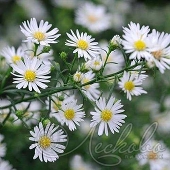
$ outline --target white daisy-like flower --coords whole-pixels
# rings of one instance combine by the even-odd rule
[[[73,80],[76,82],[80,82],[82,79],[84,74],[82,72],[78,71],[76,71],[76,72],[73,76]]]
[[[85,94],[90,100],[94,101],[99,98],[100,94],[100,91],[98,90],[99,86],[99,83],[95,83],[87,85],[86,85],[82,87],[83,94],[84,92]],[[85,73],[81,81],[81,84],[83,84],[87,83],[92,80],[93,80],[93,79],[95,76],[94,72],[93,74],[92,71],[88,71],[90,72]]]
[[[155,63],[156,67],[160,70],[161,73],[164,73],[165,69],[170,69],[170,51],[170,45],[169,47],[170,41],[170,34],[162,32],[162,33],[159,32],[154,29],[148,36],[149,46],[149,52],[150,52],[152,57],[151,60]]]
[[[39,93],[40,93],[40,91],[38,87],[40,87],[43,89],[47,88],[48,86],[45,84],[43,84],[51,81],[47,80],[48,79],[51,77],[46,75],[50,73],[50,66],[48,65],[44,65],[42,61],[43,60],[40,60],[36,57],[31,60],[31,59],[25,57],[24,60],[25,61],[20,61],[15,64],[11,64],[12,67],[14,72],[12,74],[17,77],[15,79],[14,77],[14,82],[12,82],[17,84],[16,86],[18,89],[25,88],[28,86],[29,91],[32,91],[32,89]]]
[[[71,39],[66,41],[65,45],[73,47],[77,47],[76,48],[73,52],[74,53],[78,53],[78,58],[83,57],[84,57],[85,60],[90,59],[96,57],[97,54],[99,54],[100,48],[96,45],[98,45],[98,42],[94,42],[95,39],[93,38],[89,35],[86,34],[88,33],[81,33],[81,35],[77,29],[76,31],[76,35],[71,29],[71,34],[67,33],[67,36]]]
[[[61,104],[61,109],[59,110],[59,114],[61,122],[61,124],[65,124],[64,123],[68,126],[71,131],[74,131],[76,128],[75,124],[79,126],[80,124],[78,123],[84,121],[83,118],[85,116],[85,112],[83,110],[82,106],[83,106],[82,104],[78,105],[77,104],[77,100],[72,97],[69,98],[71,99],[66,99],[66,101],[63,101],[62,106]]]
[[[115,37],[114,35],[110,42],[112,45],[113,46],[120,46],[122,44],[122,40],[119,35],[115,35]]]
[[[30,42],[26,43],[23,43],[22,45],[25,56],[29,57],[31,59],[35,57],[36,57],[42,60],[45,65],[48,65],[46,64],[50,65],[51,64],[50,60],[51,61],[53,60],[53,56],[51,55],[53,55],[53,51],[51,49],[50,51],[46,53],[42,53],[44,46],[39,45],[36,52],[36,56],[34,56],[34,53],[35,47],[34,43]]]
[[[5,58],[9,64],[16,64],[16,62],[20,61],[24,56],[24,52],[22,48],[23,47],[18,47],[20,48],[16,49],[13,47],[7,47],[3,49],[1,53],[2,56],[5,57]]]
[[[45,128],[40,121],[39,125],[34,127],[34,131],[30,131],[30,134],[33,136],[28,139],[34,142],[36,142],[30,146],[29,149],[34,149],[35,147],[35,153],[33,159],[39,158],[41,162],[45,161],[46,162],[53,162],[57,160],[59,158],[58,153],[63,153],[65,148],[65,146],[61,144],[59,144],[67,141],[66,136],[63,131],[64,130],[56,130],[58,129],[58,125],[56,128],[54,124],[48,123]]]
[[[40,102],[35,100],[36,101],[26,102],[22,102],[18,104],[15,105],[15,109],[16,108],[18,112],[21,112],[21,115],[16,115],[16,113],[14,113],[11,115],[14,119],[13,124],[17,125],[21,125],[23,120],[29,127],[31,124],[35,124],[39,121],[40,117],[40,110],[42,106]],[[22,119],[22,121],[18,118],[21,117]]]
[[[110,45],[106,42],[102,42],[101,41],[100,46],[103,50],[101,50],[101,55],[103,64],[106,61],[106,65],[104,69],[104,75],[108,75],[109,74],[114,73],[121,70],[124,64],[124,58],[122,52],[119,51],[121,50],[117,50],[117,49],[111,52],[107,60],[107,62],[106,59],[107,55],[106,51],[108,51],[108,46]]]
[[[11,165],[10,165],[8,161],[3,161],[5,160],[0,159],[0,170],[14,170]]]
[[[140,166],[141,165],[149,164],[150,168],[150,170],[161,170],[168,165],[169,165],[170,153],[169,149],[168,149],[162,141],[158,141],[151,139],[148,142],[147,140],[143,146],[142,144],[141,151],[136,157],[136,158],[139,162]]]
[[[140,87],[142,84],[142,80],[140,76],[137,76],[137,74],[132,74],[132,75],[128,72],[124,71],[123,77],[122,77],[118,83],[120,88],[126,93],[127,93],[127,99],[131,100],[132,98],[131,96],[133,95],[138,96],[142,94],[146,94],[147,92]]]
[[[0,134],[0,158],[4,157],[6,154],[6,145],[3,143],[2,142],[4,138],[4,136]]]
[[[22,24],[24,25],[20,26],[22,32],[27,38],[28,39],[23,41],[25,42],[29,42],[30,41],[34,43],[43,45],[47,46],[51,43],[57,43],[57,41],[55,41],[60,35],[61,34],[57,34],[58,30],[58,28],[55,28],[50,31],[49,30],[52,26],[52,24],[49,24],[46,20],[45,23],[42,19],[39,24],[39,26],[35,18],[31,18],[31,19],[29,22],[28,20],[23,22]]]
[[[10,111],[10,109],[8,108],[4,109],[0,109],[0,122],[4,122],[3,121],[9,113]],[[5,99],[0,99],[0,108],[8,105],[12,103],[8,100],[6,99]]]
[[[99,33],[100,32],[109,29],[111,25],[111,15],[106,12],[106,9],[104,5],[97,5],[91,2],[85,2],[85,3],[80,5],[80,6],[76,11],[76,16],[75,21],[76,23],[81,25],[85,27],[90,31],[95,33]]]
[[[85,63],[85,67],[89,69],[91,69],[95,71],[98,71],[102,68],[103,64],[103,63],[100,57],[98,56],[94,58],[90,60],[89,60]]]
[[[148,34],[150,30],[148,26],[142,26],[140,29],[140,24],[138,23],[136,24],[130,21],[129,28],[125,27],[123,29],[124,34],[123,36],[124,40],[122,40],[123,49],[124,48],[126,53],[131,53],[129,57],[131,59],[136,59],[140,60],[142,58],[148,59],[151,56],[148,50],[149,43],[147,39],[148,38]]]
[[[105,98],[101,98],[97,101],[96,102],[95,112],[90,112],[90,113],[92,116],[92,123],[89,125],[92,127],[94,127],[98,125],[99,123],[98,135],[101,136],[104,132],[108,137],[108,126],[109,128],[114,135],[114,132],[119,132],[119,129],[125,121],[123,119],[127,117],[127,116],[123,114],[118,114],[124,112],[124,110],[120,108],[124,107],[123,106],[120,102],[121,102],[120,100],[116,101],[115,102],[115,98],[111,97],[107,103]]]

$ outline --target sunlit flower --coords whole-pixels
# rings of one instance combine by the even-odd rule
[[[6,153],[6,145],[3,143],[2,142],[4,138],[4,136],[0,134],[0,158],[4,157]]]
[[[24,25],[20,26],[22,32],[27,38],[28,39],[23,42],[28,42],[30,41],[34,43],[48,46],[51,43],[57,43],[57,41],[55,41],[60,35],[61,34],[57,34],[58,30],[58,28],[55,28],[50,31],[48,30],[51,28],[52,24],[50,24],[46,21],[45,23],[42,19],[39,24],[38,26],[36,19],[35,18],[31,18],[31,19],[29,22],[28,20],[23,22],[22,24]]]
[[[77,104],[77,100],[75,100],[72,96],[69,100],[68,98],[66,102],[64,100],[62,103],[60,111],[59,109],[59,114],[61,121],[62,124],[66,123],[66,124],[69,128],[72,131],[76,129],[76,128],[75,124],[79,126],[80,125],[79,122],[83,121],[83,117],[85,116],[85,112],[83,110],[82,106],[83,106],[82,104],[78,105]]]
[[[94,127],[98,125],[99,123],[98,135],[101,136],[104,132],[108,137],[108,126],[109,128],[114,135],[114,132],[119,132],[119,129],[125,121],[123,119],[127,117],[127,116],[123,114],[118,114],[124,112],[124,110],[120,108],[124,107],[123,106],[120,102],[121,102],[120,100],[116,101],[115,98],[111,97],[108,102],[107,102],[105,98],[101,98],[97,101],[96,102],[95,112],[90,112],[90,113],[92,116],[92,123],[89,125],[92,127]]]
[[[140,165],[144,165],[149,164],[150,168],[150,170],[161,170],[168,165],[169,165],[170,153],[169,149],[168,149],[162,141],[156,141],[152,139],[148,140],[150,141],[145,141],[141,148],[141,153],[139,153],[136,157],[139,162]]]
[[[15,64],[19,61],[24,57],[24,52],[22,48],[23,47],[18,47],[20,48],[16,49],[13,47],[7,47],[3,49],[1,53],[2,56],[4,56],[8,63],[11,64],[11,63]]]
[[[31,149],[35,148],[35,153],[33,159],[39,158],[41,162],[45,161],[46,162],[53,162],[57,160],[59,158],[58,153],[63,153],[65,148],[65,146],[61,144],[59,144],[67,141],[66,136],[63,131],[63,130],[59,129],[61,130],[55,131],[58,129],[58,125],[56,128],[54,124],[52,124],[48,123],[46,127],[43,127],[42,123],[40,122],[38,126],[34,127],[34,131],[30,131],[30,134],[33,136],[28,139],[30,140],[34,142],[36,142],[30,146],[29,149]]]
[[[76,32],[76,36],[72,30],[71,29],[71,34],[67,33],[67,35],[70,39],[71,40],[67,40],[65,44],[68,46],[75,47],[77,48],[72,52],[74,53],[78,53],[78,57],[81,58],[79,57],[84,57],[85,60],[90,59],[96,57],[97,53],[98,55],[99,53],[100,48],[96,45],[98,45],[98,43],[93,41],[96,40],[89,35],[86,34],[88,33],[81,33],[81,35],[77,29]]]
[[[5,160],[0,159],[0,170],[14,170],[11,165],[10,165],[8,161],[3,161]]]
[[[160,70],[161,73],[164,73],[165,69],[170,69],[170,45],[169,47],[170,41],[170,34],[162,32],[162,33],[159,32],[154,29],[151,34],[148,35],[149,43],[149,52],[150,52],[152,56],[151,60],[155,63],[156,67]]]
[[[126,93],[127,93],[127,99],[131,100],[132,98],[131,96],[133,95],[138,96],[144,93],[144,94],[148,93],[146,91],[141,88],[143,87],[139,87],[142,85],[142,81],[141,77],[136,75],[137,74],[132,74],[132,75],[128,72],[124,71],[123,77],[122,77],[118,83],[120,88]]]
[[[124,40],[122,40],[123,48],[124,48],[126,53],[131,53],[129,57],[131,59],[138,59],[140,60],[142,58],[148,59],[150,56],[150,52],[149,54],[148,48],[149,42],[147,40],[148,33],[150,30],[148,26],[142,26],[141,29],[139,23],[136,24],[130,21],[129,28],[125,27],[123,29],[124,34],[123,36]]]
[[[39,93],[40,93],[38,86],[44,89],[48,87],[46,84],[43,84],[51,81],[47,80],[48,79],[51,77],[46,75],[50,73],[50,66],[48,65],[44,65],[42,62],[42,60],[40,60],[36,57],[31,60],[31,59],[25,57],[24,60],[25,61],[20,61],[15,64],[13,64],[11,65],[14,71],[12,74],[17,77],[15,79],[14,77],[14,82],[12,82],[17,84],[16,86],[18,89],[25,88],[28,86],[29,91],[32,91],[32,89]],[[18,74],[15,73],[17,72]]]
[[[106,30],[111,27],[111,15],[106,12],[106,10],[105,6],[101,5],[97,5],[92,3],[93,2],[85,2],[83,5],[82,3],[78,9],[77,8],[75,22],[85,27],[90,31],[96,33]]]
[[[94,101],[99,98],[100,94],[100,91],[98,90],[99,86],[99,83],[95,83],[87,85],[86,85],[82,87],[82,91],[89,99]],[[85,73],[81,81],[81,84],[84,84],[89,82],[90,81],[94,78],[95,74],[90,71],[86,73]]]

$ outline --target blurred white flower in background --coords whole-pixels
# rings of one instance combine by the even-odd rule
[[[10,162],[0,159],[0,170],[14,170],[10,164],[8,163]]]
[[[0,158],[4,157],[6,154],[6,144],[1,142],[4,140],[4,136],[0,134]]]

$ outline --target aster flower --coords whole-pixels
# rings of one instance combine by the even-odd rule
[[[154,29],[151,34],[148,35],[149,47],[149,51],[151,54],[151,60],[155,63],[156,67],[160,70],[161,73],[164,73],[165,69],[170,69],[170,51],[170,45],[169,47],[170,41],[170,34],[162,32],[162,33],[159,32]]]
[[[0,134],[0,158],[4,157],[6,153],[6,145],[3,143],[2,142],[4,138],[4,136]]]
[[[58,129],[58,125],[56,128],[54,124],[53,124],[48,123],[44,128],[41,122],[40,122],[38,126],[34,127],[34,131],[30,131],[30,134],[33,136],[28,139],[34,142],[29,148],[30,149],[36,148],[35,149],[35,153],[33,159],[39,158],[41,162],[45,161],[46,162],[53,162],[57,160],[59,158],[58,153],[63,153],[63,151],[65,148],[65,146],[61,144],[59,144],[67,141],[66,136],[63,131],[63,130],[59,129],[61,130],[55,131]]]
[[[16,49],[13,47],[7,47],[3,49],[1,53],[2,56],[5,57],[5,58],[9,64],[16,64],[16,62],[20,61],[24,56],[24,52],[22,48],[23,47],[18,47],[20,48]]]
[[[124,71],[123,77],[122,77],[118,83],[120,88],[126,93],[127,93],[127,99],[131,100],[132,98],[131,96],[133,95],[138,96],[144,93],[144,94],[148,93],[146,91],[141,88],[143,87],[139,87],[142,85],[142,79],[141,77],[136,75],[137,74],[133,75],[132,73],[132,75],[128,72]]]
[[[128,116],[122,114],[118,114],[124,112],[123,108],[122,110],[123,105],[121,105],[120,100],[116,101],[115,102],[115,98],[111,97],[107,103],[105,98],[101,98],[97,101],[96,102],[95,112],[90,112],[90,113],[92,116],[92,122],[90,125],[91,127],[95,127],[96,126],[99,124],[98,134],[100,137],[103,133],[104,132],[108,137],[108,126],[109,128],[114,135],[114,132],[119,132],[119,129],[125,121],[123,119]]]
[[[42,52],[44,48],[44,46],[40,45],[39,45],[37,49],[35,57],[34,55],[35,46],[34,43],[30,42],[26,42],[28,43],[23,43],[22,46],[24,53],[24,55],[31,59],[33,58],[36,57],[42,60],[45,65],[51,65],[51,62],[49,62],[53,60],[53,56],[51,55],[53,55],[53,51],[51,50],[49,50],[49,52],[42,53]]]
[[[77,48],[72,52],[74,53],[78,53],[78,58],[83,57],[84,57],[85,60],[89,59],[96,57],[97,54],[99,54],[100,47],[99,49],[98,45],[97,47],[98,43],[93,41],[96,40],[89,35],[86,34],[88,33],[81,33],[81,35],[77,29],[76,32],[76,36],[72,30],[71,29],[71,34],[67,33],[67,36],[71,39],[66,41],[65,45],[75,47]]]
[[[105,6],[101,5],[97,5],[91,2],[85,2],[85,3],[80,5],[80,6],[76,11],[76,16],[75,21],[76,23],[85,27],[90,31],[96,33],[106,30],[111,27],[111,15],[106,12],[106,10]]]
[[[140,24],[138,23],[136,24],[130,21],[129,28],[125,27],[123,29],[124,34],[123,36],[124,40],[122,40],[123,49],[124,48],[126,53],[131,53],[129,57],[131,59],[136,59],[140,60],[142,58],[148,59],[151,56],[148,50],[148,47],[149,43],[147,39],[148,33],[150,30],[148,26],[142,26],[140,29]]]
[[[149,164],[150,168],[150,170],[161,170],[168,165],[169,165],[170,153],[169,149],[168,149],[162,141],[157,141],[152,139],[150,140],[145,142],[145,144],[141,146],[141,151],[136,157],[140,165],[144,165]]]
[[[98,90],[99,86],[99,83],[94,83],[92,84],[86,85],[82,87],[82,90],[87,97],[91,100],[94,101],[99,98],[100,94],[100,91]],[[81,81],[81,84],[83,84],[87,83],[93,79],[95,75],[95,74],[91,72],[93,71],[88,71],[90,72],[85,73]]]
[[[90,60],[89,60],[85,63],[85,67],[89,69],[91,69],[95,71],[98,71],[102,68],[103,64],[103,63],[99,56],[98,56],[94,58]]]
[[[0,122],[4,122],[3,121],[9,113],[10,111],[10,109],[9,108],[3,109],[1,109],[1,107],[7,106],[8,105],[12,103],[8,100],[6,99],[0,99],[0,117]]]
[[[31,18],[31,19],[29,22],[28,20],[23,22],[22,25],[23,26],[20,26],[22,32],[27,38],[28,39],[23,42],[28,42],[30,41],[34,43],[43,45],[47,46],[51,43],[57,43],[57,41],[55,41],[60,35],[61,34],[57,34],[58,30],[58,28],[55,28],[50,31],[49,30],[52,26],[52,24],[50,24],[46,21],[45,23],[42,19],[39,24],[38,26],[36,19],[35,18]]]
[[[77,100],[76,100],[72,97],[71,97],[65,101],[64,100],[61,106],[61,109],[59,110],[59,114],[61,122],[61,124],[67,123],[66,124],[69,128],[72,131],[76,129],[76,128],[75,124],[79,126],[79,122],[83,121],[83,117],[85,116],[85,112],[83,110],[82,106],[83,106],[82,104],[78,105],[77,104]]]
[[[76,72],[73,76],[73,80],[76,82],[80,82],[81,81],[83,77],[83,73],[79,72],[81,71],[76,71]]]
[[[36,57],[31,60],[31,59],[25,57],[24,60],[25,61],[20,61],[15,64],[11,64],[12,67],[14,71],[12,74],[17,77],[15,79],[14,77],[14,82],[12,82],[17,84],[16,88],[17,87],[19,89],[28,87],[29,91],[32,91],[32,89],[39,93],[40,93],[38,86],[44,89],[49,86],[43,83],[50,82],[50,81],[46,79],[48,79],[51,77],[46,75],[50,73],[50,66],[46,65],[43,64],[42,61],[37,58]],[[17,72],[18,74],[15,73]]]
[[[11,165],[10,165],[8,161],[3,161],[5,160],[0,159],[0,170],[14,170]]]

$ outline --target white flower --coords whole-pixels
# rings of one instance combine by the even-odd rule
[[[92,116],[92,123],[89,125],[92,127],[94,127],[98,125],[99,123],[98,135],[101,136],[104,132],[108,137],[108,126],[112,133],[114,134],[114,132],[119,132],[119,129],[125,121],[123,119],[128,116],[122,114],[118,114],[125,111],[121,109],[123,106],[122,104],[121,106],[120,100],[116,101],[115,102],[115,98],[111,97],[107,103],[105,98],[101,98],[97,101],[96,102],[95,112],[90,112],[90,113]]]
[[[82,87],[82,92],[86,94],[86,95],[89,99],[94,101],[99,98],[100,94],[100,91],[98,90],[99,86],[99,83],[95,83],[87,85],[86,85]],[[83,84],[87,83],[93,79],[95,75],[95,74],[91,72],[93,71],[88,71],[90,72],[85,73],[81,81],[81,84]]]
[[[78,53],[78,58],[83,57],[84,57],[85,60],[89,59],[96,57],[97,53],[98,55],[99,53],[100,48],[97,45],[99,44],[96,42],[92,42],[96,39],[92,38],[89,34],[88,36],[87,33],[81,33],[81,35],[77,29],[76,32],[77,35],[76,36],[72,30],[71,29],[71,34],[67,33],[67,36],[71,39],[66,41],[65,45],[75,47],[77,48],[72,52],[74,53]]]
[[[154,29],[151,34],[148,35],[149,47],[149,52],[150,52],[152,56],[151,60],[155,63],[156,67],[160,70],[161,74],[162,72],[163,74],[165,69],[170,69],[169,64],[170,66],[170,45],[169,47],[170,41],[170,34],[162,32],[162,33],[159,32]]]
[[[14,118],[13,124],[19,125],[23,124],[22,123],[23,120],[27,125],[35,124],[39,121],[40,115],[40,111],[41,107],[42,107],[40,102],[35,100],[36,101],[26,102],[22,102],[18,104],[15,105],[15,107],[17,110],[17,111],[22,113],[22,115],[20,115],[22,118],[22,121],[20,120],[18,118],[16,114],[17,113],[13,113],[11,116],[15,117]]]
[[[73,76],[73,80],[76,82],[80,82],[81,81],[83,77],[83,73],[79,72],[81,71],[76,71],[76,72]]]
[[[111,40],[110,43],[114,46],[118,46],[122,44],[122,40],[119,35],[115,35]]]
[[[51,43],[58,43],[55,41],[60,35],[61,34],[57,34],[58,30],[59,29],[55,28],[50,31],[48,30],[51,28],[52,24],[50,24],[46,21],[45,23],[42,19],[39,24],[38,26],[36,19],[35,18],[31,18],[30,23],[28,20],[23,22],[23,26],[20,26],[22,32],[27,38],[28,39],[23,42],[28,42],[30,41],[34,43],[48,46]]]
[[[7,109],[0,109],[0,123],[4,122],[3,121],[9,113],[10,112],[9,108],[5,108]],[[12,103],[8,100],[6,99],[0,99],[0,107],[3,107],[8,105]]]
[[[35,153],[33,159],[39,158],[41,162],[45,161],[46,162],[52,162],[56,161],[59,157],[57,153],[63,153],[63,151],[65,148],[66,147],[58,143],[67,142],[66,135],[62,134],[64,133],[63,130],[59,129],[61,130],[55,131],[58,129],[58,125],[56,128],[54,124],[52,124],[48,123],[46,127],[43,127],[42,123],[40,122],[38,126],[34,127],[34,132],[30,130],[30,134],[33,136],[28,139],[35,142],[35,143],[30,146],[29,149],[31,149],[35,148]]]
[[[95,33],[99,33],[100,32],[109,29],[111,25],[111,15],[106,13],[106,9],[105,6],[101,5],[97,5],[91,2],[84,2],[86,3],[82,3],[78,9],[77,8],[75,22],[85,27],[90,31]]]
[[[123,36],[124,40],[122,40],[123,48],[124,48],[126,53],[131,53],[129,58],[132,59],[136,59],[140,60],[142,58],[148,59],[151,56],[148,50],[148,44],[149,42],[147,40],[148,33],[150,30],[148,26],[142,26],[141,29],[139,23],[136,24],[130,21],[129,28],[125,27],[123,29],[124,34]]]
[[[13,47],[7,47],[3,49],[1,53],[1,55],[5,57],[5,58],[9,64],[13,63],[16,64],[16,62],[20,61],[24,56],[24,52],[22,48],[23,47],[19,47],[17,50]]]
[[[94,58],[90,60],[89,60],[85,63],[85,67],[89,69],[91,69],[95,71],[98,71],[102,68],[103,64],[103,63],[99,56],[98,56]]]
[[[39,45],[37,49],[35,57],[34,55],[35,46],[34,43],[30,42],[26,43],[23,43],[22,45],[24,52],[25,56],[29,57],[31,60],[32,58],[36,57],[42,60],[45,65],[49,64],[50,66],[51,62],[49,62],[53,60],[53,56],[51,55],[53,55],[53,51],[51,50],[47,53],[42,53],[44,46]]]
[[[141,152],[136,157],[139,162],[140,166],[141,165],[149,164],[150,168],[150,170],[161,170],[167,165],[169,165],[170,153],[169,149],[168,149],[162,141],[156,141],[152,139],[148,140],[150,141],[144,141],[146,142],[142,145]]]
[[[118,83],[120,88],[126,93],[127,93],[127,99],[131,100],[132,98],[131,96],[133,95],[138,96],[142,94],[142,93],[146,94],[147,92],[140,87],[142,85],[142,81],[141,77],[136,75],[137,74],[132,74],[132,75],[128,72],[124,71],[123,77],[122,77]]]
[[[46,79],[48,79],[51,77],[46,75],[50,73],[50,66],[48,65],[44,65],[42,62],[42,60],[40,60],[36,57],[31,60],[31,59],[25,57],[24,60],[25,61],[20,61],[15,64],[11,64],[12,67],[14,71],[12,74],[17,77],[13,79],[16,81],[12,82],[17,84],[16,88],[17,87],[19,89],[28,87],[29,91],[32,91],[32,89],[39,93],[40,93],[38,86],[44,89],[48,87],[44,82],[50,82],[50,81]],[[17,72],[18,74],[14,73]]]
[[[76,129],[76,128],[75,124],[79,126],[80,124],[78,123],[84,120],[82,119],[85,115],[85,112],[83,110],[82,106],[83,106],[82,104],[78,105],[77,104],[77,100],[76,100],[72,97],[69,98],[71,99],[66,99],[66,101],[63,101],[61,107],[61,108],[58,113],[60,117],[61,123],[62,124],[66,123],[66,124],[69,128],[72,131]]]
[[[3,143],[2,142],[4,138],[4,136],[0,134],[0,158],[5,156],[6,152],[6,145]]]
[[[5,161],[0,159],[0,170],[14,170],[11,165],[10,165],[8,161]]]
[[[89,162],[85,162],[82,158],[83,157],[79,155],[75,155],[71,160],[70,164],[71,170],[93,170],[91,169],[100,170],[98,168],[94,166],[90,163]]]
[[[124,58],[122,53],[118,50],[115,50],[111,52],[107,60],[106,65],[104,70],[104,74],[107,75],[113,73],[114,73],[121,70],[123,65],[124,65]],[[108,45],[110,45],[106,42],[102,42],[101,41],[100,46],[103,50],[101,50],[102,62],[104,63],[106,60],[107,55],[106,51],[108,51]]]

